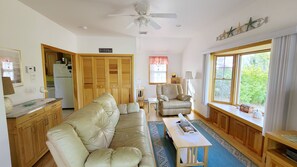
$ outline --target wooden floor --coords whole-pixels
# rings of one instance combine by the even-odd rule
[[[36,167],[57,167],[50,152],[48,152],[33,166]],[[162,117],[163,118],[160,114],[158,114],[154,108],[155,108],[155,104],[151,104],[149,112],[148,111],[148,107],[146,104],[144,107],[144,111],[145,109],[147,121],[162,121]],[[191,113],[185,116],[188,120],[192,120],[199,119],[199,117],[196,113],[192,111]],[[176,117],[175,115],[174,117]]]

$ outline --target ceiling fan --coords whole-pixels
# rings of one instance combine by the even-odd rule
[[[140,29],[140,34],[145,34],[148,32],[144,31],[141,31],[141,27],[146,27],[149,25],[155,29],[161,29],[161,27],[158,23],[153,20],[153,18],[164,18],[173,19],[177,18],[177,17],[176,13],[150,13],[149,11],[150,5],[148,0],[138,0],[134,5],[134,10],[138,13],[136,14],[111,14],[108,16],[124,16],[133,17],[135,18],[134,21],[129,24],[126,28],[128,29],[135,25],[138,25]]]

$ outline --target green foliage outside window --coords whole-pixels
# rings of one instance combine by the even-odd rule
[[[267,87],[269,66],[270,52],[263,52],[265,53],[260,53],[242,56],[242,60],[240,88],[240,103],[249,104],[260,107],[260,108],[264,108],[264,104],[266,100]]]

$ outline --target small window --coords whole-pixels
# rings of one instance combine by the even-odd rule
[[[232,87],[233,71],[233,65],[234,57],[232,56],[220,56],[216,57],[214,81],[214,101],[221,102],[231,103],[231,91]]]
[[[150,56],[149,59],[149,69],[150,67],[149,74],[149,80],[150,84],[156,84],[163,83],[167,83],[167,75],[168,57],[166,56]]]

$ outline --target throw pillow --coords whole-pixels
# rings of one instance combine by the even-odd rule
[[[191,97],[190,95],[179,94],[177,97],[178,100],[185,101],[190,101]]]
[[[126,114],[128,114],[127,109],[127,104],[119,104],[118,107],[119,110],[121,115]]]
[[[160,98],[165,101],[169,101],[169,98],[165,95],[160,95]]]

